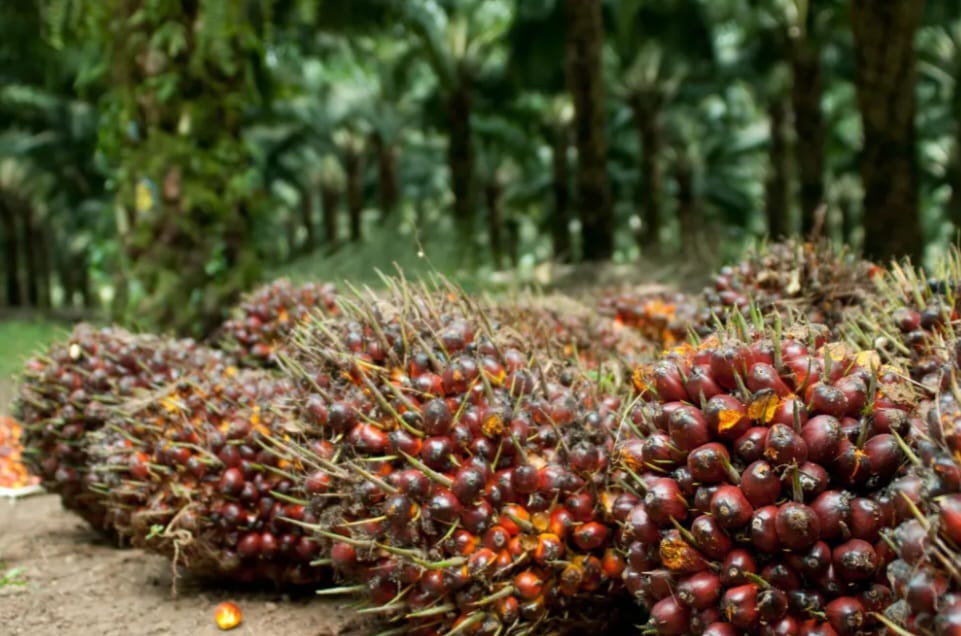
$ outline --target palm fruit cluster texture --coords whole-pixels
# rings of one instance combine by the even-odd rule
[[[294,382],[261,371],[227,368],[223,374],[187,373],[172,384],[144,398],[135,398],[118,407],[105,426],[89,436],[90,488],[100,495],[108,512],[104,523],[136,546],[167,555],[197,576],[248,583],[268,581],[280,584],[299,585],[323,580],[325,569],[311,565],[320,553],[321,544],[304,533],[299,523],[317,522],[299,501],[302,484],[291,476],[289,463],[268,450],[271,443],[288,438],[294,425],[283,411],[283,405],[294,398]]]
[[[23,425],[24,462],[47,490],[59,494],[65,507],[76,512],[97,528],[104,528],[104,509],[100,496],[90,491],[86,482],[88,474],[87,435],[103,426],[113,405],[142,391],[167,385],[188,371],[215,370],[229,366],[229,358],[224,353],[204,347],[191,340],[173,340],[151,335],[135,335],[118,328],[96,329],[87,325],[78,325],[66,341],[53,344],[48,351],[29,360],[22,374],[15,406]]]
[[[12,417],[0,416],[0,489],[16,490],[39,483],[39,479],[35,476],[29,474],[22,461],[22,445],[20,440],[22,428]]]
[[[331,284],[307,283],[296,286],[288,279],[281,278],[260,287],[244,297],[230,319],[223,324],[217,334],[216,339],[220,347],[234,354],[243,365],[250,366],[269,367],[276,366],[278,351],[296,327],[314,313],[329,314],[337,311],[335,287]]]
[[[882,269],[836,248],[828,241],[810,242],[787,240],[753,250],[738,264],[723,267],[715,277],[713,286],[705,289],[703,293],[704,306],[698,321],[702,333],[711,330],[713,322],[712,314],[722,318],[732,308],[746,314],[751,304],[765,311],[774,310],[781,312],[792,310],[802,314],[811,322],[835,326],[842,320],[848,308],[861,306],[872,294],[873,282]]]
[[[601,313],[614,319],[615,325],[627,327],[637,331],[644,337],[658,344],[661,349],[669,348],[687,340],[689,334],[697,325],[701,312],[697,300],[681,292],[667,291],[652,291],[642,288],[602,294],[598,303],[598,309]]]
[[[636,375],[640,400],[630,413],[631,432],[618,447],[617,479],[632,488],[634,507],[616,507],[622,524],[617,543],[628,559],[623,579],[630,593],[650,611],[649,629],[656,634],[872,634],[884,628],[874,616],[893,600],[884,569],[894,555],[881,530],[894,525],[895,495],[885,489],[901,469],[904,454],[898,437],[909,435],[913,391],[901,372],[877,365],[877,355],[825,341],[825,331],[812,329],[801,332],[748,337],[721,334],[693,347],[685,345]]]
[[[348,590],[367,596],[371,609],[411,634],[533,634],[553,629],[578,630],[612,621],[625,561],[613,548],[613,534],[605,483],[619,404],[585,381],[575,366],[546,362],[532,346],[488,319],[461,293],[419,294],[403,286],[392,289],[387,299],[351,302],[342,317],[309,327],[298,334],[299,355],[290,362],[309,395],[300,406],[311,437],[328,439],[330,445],[287,444],[290,464],[315,468],[306,476],[308,508],[325,507],[315,532],[329,542],[330,563]]]

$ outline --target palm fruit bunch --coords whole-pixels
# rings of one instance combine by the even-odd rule
[[[860,306],[874,291],[874,281],[882,270],[875,265],[856,258],[846,251],[837,249],[827,240],[814,243],[792,239],[750,250],[745,259],[738,264],[723,267],[714,278],[713,286],[704,289],[703,295],[706,305],[699,319],[700,333],[708,333],[713,327],[713,315],[722,318],[733,308],[745,314],[749,306],[754,305],[767,312],[773,309],[782,313],[789,310],[802,315],[810,322],[833,326],[842,320],[847,308]]]
[[[628,370],[652,359],[660,347],[655,341],[603,315],[587,305],[571,297],[560,294],[552,294],[547,296],[528,295],[506,301],[485,303],[484,312],[503,329],[515,332],[518,337],[534,344],[536,348],[567,360],[575,361],[587,369]]]
[[[634,493],[621,495],[613,509],[619,521],[618,546],[628,561],[623,576],[628,591],[651,613],[647,631],[662,635],[813,634],[846,636],[878,633],[883,627],[873,615],[892,601],[884,570],[893,553],[881,531],[894,526],[895,499],[883,489],[899,475],[904,459],[899,436],[909,436],[913,398],[911,386],[900,371],[878,365],[877,355],[827,341],[827,329],[816,325],[788,330],[747,327],[742,319],[736,332],[729,328],[697,344],[677,348],[652,365],[639,369],[634,380],[639,394],[618,445],[612,479]]]
[[[686,340],[700,314],[700,308],[696,300],[681,292],[639,288],[603,294],[598,302],[598,308],[601,313],[612,318],[616,324],[628,327],[638,332],[645,338],[657,343],[661,349],[670,348]]]
[[[173,340],[151,335],[135,335],[118,328],[99,329],[82,324],[77,326],[67,340],[53,344],[46,353],[29,359],[21,376],[15,408],[23,425],[23,460],[31,473],[40,477],[42,485],[49,491],[59,494],[65,507],[76,512],[96,528],[104,529],[104,509],[97,495],[87,490],[85,482],[89,465],[86,440],[89,433],[102,427],[110,415],[111,408],[124,399],[149,389],[166,385],[188,371],[221,369],[229,365],[229,358],[221,352],[205,348],[191,340]]]
[[[843,328],[849,340],[858,346],[875,348],[886,359],[909,368],[913,378],[935,392],[942,379],[947,377],[956,355],[953,345],[958,339],[954,329],[961,307],[961,288],[956,281],[961,281],[961,253],[954,249],[936,265],[933,276],[909,264],[894,264],[877,280],[878,294],[845,321]]]
[[[22,428],[13,418],[0,415],[0,490],[15,491],[35,485],[40,482],[38,478],[28,473],[22,461],[22,448],[20,440]]]
[[[280,449],[291,465],[311,468],[303,477],[307,511],[319,510],[320,523],[310,526],[328,544],[330,565],[344,585],[328,592],[362,594],[373,611],[405,634],[530,634],[566,631],[576,633],[604,626],[629,604],[617,605],[625,562],[614,546],[606,479],[620,403],[583,379],[577,366],[556,363],[511,330],[503,329],[457,289],[416,289],[398,282],[381,299],[355,298],[343,303],[343,315],[304,327],[295,336],[298,351],[283,365],[298,376],[306,396],[299,407],[310,443],[288,443]]]
[[[106,522],[133,545],[170,557],[175,564],[197,576],[235,582],[269,582],[288,585],[315,583],[325,578],[327,569],[310,564],[320,555],[321,543],[306,535],[297,522],[314,523],[318,520],[299,502],[300,494],[286,462],[268,449],[287,436],[294,425],[282,406],[294,397],[294,382],[257,370],[239,371],[229,368],[222,374],[192,372],[148,396],[135,398],[119,405],[105,427],[90,435],[90,491],[100,495],[107,510]]]
[[[244,297],[238,307],[233,310],[233,316],[222,325],[215,337],[219,347],[234,354],[242,364],[257,367],[275,367],[277,363],[277,352],[296,327],[312,313],[337,314],[336,289],[332,284],[308,283],[296,287],[289,279],[281,278],[260,287]]]

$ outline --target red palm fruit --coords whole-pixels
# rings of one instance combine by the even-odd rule
[[[642,447],[643,463],[651,469],[669,471],[679,465],[683,458],[683,454],[673,444],[668,434],[660,431],[647,437],[644,441]]]
[[[486,483],[484,472],[475,466],[468,465],[461,468],[455,473],[451,489],[453,493],[461,503],[468,504],[472,502],[483,490]]]
[[[798,572],[810,578],[818,578],[832,565],[832,552],[830,546],[824,541],[818,541],[809,548],[802,552],[796,552],[788,555],[787,560],[790,565]]]
[[[769,587],[759,591],[757,595],[757,608],[762,622],[766,624],[777,623],[788,611],[788,602],[786,592],[775,587]]]
[[[822,364],[820,360],[814,357],[805,355],[789,358],[784,357],[784,365],[789,372],[788,378],[796,393],[800,394],[802,388],[806,387],[818,382],[820,378],[822,370]]]
[[[781,480],[777,475],[770,463],[764,460],[759,460],[750,464],[743,472],[741,476],[740,487],[748,501],[755,507],[765,506],[775,503],[780,496],[782,487]]]
[[[528,495],[537,491],[540,484],[540,476],[538,468],[530,464],[523,464],[510,471],[510,488],[512,492],[518,493],[524,495]]]
[[[594,550],[603,546],[607,540],[610,532],[608,527],[598,522],[589,522],[576,527],[573,532],[573,539],[575,544],[582,550]]]
[[[808,447],[808,460],[824,465],[830,465],[837,457],[843,435],[840,422],[837,418],[829,415],[817,415],[807,421],[802,428],[801,435]]]
[[[663,402],[676,401],[682,401],[686,400],[688,396],[683,377],[678,367],[673,362],[665,361],[656,362],[651,372],[651,383],[656,394],[659,400]]]
[[[750,428],[741,435],[734,443],[734,450],[737,456],[745,463],[751,463],[760,459],[763,457],[764,445],[768,432],[768,427],[759,426]]]
[[[697,512],[704,514],[710,514],[711,512],[710,503],[713,496],[722,484],[714,484],[710,485],[704,485],[697,488],[694,497],[694,507]]]
[[[806,399],[810,408],[817,412],[838,417],[843,417],[848,413],[849,405],[845,392],[834,386],[821,382],[810,385],[806,391]]]
[[[870,430],[872,434],[895,433],[903,436],[909,433],[910,427],[910,419],[907,413],[900,409],[896,408],[875,408],[869,416]]]
[[[687,503],[684,499],[676,482],[668,478],[657,478],[650,484],[644,499],[644,504],[652,521],[660,527],[665,527],[671,524],[672,519],[680,522],[685,520],[688,515],[688,508]]]
[[[812,615],[823,612],[825,601],[822,593],[812,589],[788,590],[788,597],[789,607],[792,613],[799,615]]]
[[[696,609],[705,609],[716,604],[721,595],[721,587],[720,580],[717,574],[707,571],[701,571],[686,577],[678,583],[676,590],[677,597],[683,604]]]
[[[751,366],[747,376],[747,386],[750,391],[754,393],[765,390],[771,391],[780,398],[788,396],[791,392],[790,388],[787,385],[781,378],[777,371],[771,364],[758,362]]]
[[[562,506],[558,506],[551,511],[548,523],[548,530],[562,539],[566,538],[568,534],[575,524],[571,513]]]
[[[939,511],[938,513],[939,531],[942,535],[961,547],[961,494],[953,494],[945,496],[938,500]]]
[[[815,619],[808,619],[801,624],[799,631],[799,636],[839,636],[838,632],[827,622],[820,622]]]
[[[829,484],[830,478],[827,470],[820,464],[808,461],[801,465],[796,472],[797,478],[805,500],[809,501],[821,493],[825,491]],[[790,481],[793,481],[793,475],[795,471],[787,471],[784,476],[785,486],[789,488],[791,487]]]
[[[894,532],[894,538],[898,548],[898,556],[911,565],[916,565],[928,557],[931,544],[928,532],[918,519],[910,519],[896,528]]]
[[[730,471],[730,456],[725,446],[716,442],[711,442],[698,447],[689,453],[687,460],[687,467],[693,480],[708,484],[721,482],[726,480]]]
[[[722,393],[723,389],[716,383],[710,373],[710,369],[708,365],[696,365],[691,368],[686,381],[685,386],[689,401],[695,404],[700,404],[704,401],[710,401],[716,396]]]
[[[388,434],[391,451],[397,453],[401,452],[413,456],[418,456],[423,448],[423,442],[422,438],[418,437],[403,429],[396,429]]]
[[[747,524],[751,519],[753,508],[741,490],[738,486],[728,485],[722,485],[715,493],[711,500],[711,510],[712,514],[724,529],[738,529]]]
[[[836,573],[843,581],[852,582],[862,581],[872,578],[879,566],[879,560],[872,544],[860,539],[852,539],[834,548],[832,552],[832,564]]]
[[[701,636],[739,636],[739,631],[734,626],[729,623],[723,622],[716,622],[707,626],[703,631]]]
[[[615,548],[609,548],[605,551],[601,561],[602,571],[605,577],[609,580],[619,580],[627,566],[625,559]]]
[[[801,625],[800,620],[792,616],[788,615],[770,623],[762,624],[761,631],[761,636],[795,636],[800,633]]]
[[[887,608],[893,601],[893,593],[889,585],[876,583],[860,593],[858,597],[865,609],[867,613],[881,612]]]
[[[730,551],[725,558],[722,564],[720,572],[721,583],[726,587],[729,587],[744,584],[749,580],[746,574],[757,574],[757,565],[755,560],[751,553],[742,548],[737,548]]]
[[[788,565],[781,562],[773,562],[766,565],[761,571],[760,577],[769,585],[785,591],[797,589],[801,586],[801,580],[797,572]]]
[[[930,462],[932,471],[932,482],[929,486],[929,494],[933,497],[961,491],[961,469],[955,457],[944,454],[940,454]]]
[[[961,600],[957,600],[945,607],[940,608],[935,619],[935,628],[937,636],[961,636]]]
[[[705,418],[700,410],[691,406],[685,406],[678,409],[671,415],[668,432],[673,445],[684,453],[688,452],[710,441],[710,432]]]
[[[808,422],[808,411],[804,402],[797,397],[789,397],[780,401],[777,405],[770,419],[769,424],[782,424],[794,428],[798,426],[802,427]]]
[[[841,441],[838,455],[835,461],[835,469],[834,473],[842,485],[853,487],[864,485],[874,473],[870,457],[863,450],[847,439]]]
[[[531,571],[524,571],[515,576],[514,581],[514,588],[519,598],[525,600],[532,600],[538,598],[544,592],[544,582],[541,577]]]
[[[860,632],[866,618],[863,604],[856,597],[840,597],[829,602],[825,608],[825,614],[828,622],[839,636],[853,636]]]
[[[847,402],[848,407],[845,414],[855,417],[859,415],[866,405],[868,394],[868,386],[864,379],[855,375],[850,375],[841,378],[834,383],[834,387],[842,392]]]
[[[894,435],[883,432],[867,439],[863,446],[863,451],[867,456],[873,474],[869,480],[869,485],[887,483],[897,472],[903,460],[903,452]],[[952,462],[951,466],[956,469],[956,465]]]
[[[851,537],[874,543],[879,539],[882,522],[882,509],[874,500],[859,497],[852,500],[850,506],[850,513],[847,524]]]
[[[461,504],[451,491],[441,486],[435,485],[434,484],[431,495],[425,503],[424,508],[429,514],[431,519],[444,523],[452,523],[458,516],[464,507]]]
[[[650,517],[645,504],[637,504],[631,511],[624,523],[624,535],[625,539],[639,541],[646,543],[654,543],[658,541],[660,537],[658,526]]]
[[[423,431],[429,436],[442,436],[449,433],[453,424],[453,413],[446,399],[436,398],[431,400],[423,407],[422,414],[422,423]]]
[[[776,527],[778,538],[785,547],[792,550],[802,550],[814,544],[821,537],[819,517],[813,508],[796,502],[789,502],[780,506],[776,518]]]
[[[694,519],[689,530],[699,551],[710,559],[719,560],[727,556],[733,546],[733,542],[714,517],[703,514]]]
[[[752,583],[747,583],[725,590],[720,605],[721,611],[725,620],[737,628],[743,630],[751,630],[757,628],[760,618],[757,600],[758,600],[759,585]]]
[[[819,523],[821,538],[829,541],[846,535],[849,531],[849,521],[851,513],[851,503],[853,496],[848,492],[836,490],[828,490],[817,496],[811,503],[811,507],[817,515]]]
[[[939,604],[940,599],[949,591],[949,580],[941,573],[926,569],[920,569],[912,574],[905,585],[904,596],[909,605],[915,613],[921,613],[934,614]]]
[[[781,424],[774,424],[769,429],[764,442],[764,457],[775,467],[791,465],[802,465],[807,459],[807,446],[802,437],[791,427]]]
[[[772,554],[778,552],[780,545],[775,526],[775,520],[778,509],[776,506],[768,505],[754,510],[750,525],[750,536],[752,546],[761,551]]]
[[[686,498],[695,495],[699,484],[696,480],[687,466],[681,466],[670,473],[670,477],[677,483],[682,495]]]
[[[673,594],[674,580],[674,575],[668,570],[662,569],[642,571],[640,583],[642,595],[651,605],[660,600]]]
[[[228,496],[238,496],[243,489],[245,482],[243,472],[238,468],[229,468],[223,472],[219,481],[218,488],[221,493]]]
[[[690,609],[682,604],[679,600],[671,595],[658,601],[650,610],[650,627],[660,636],[682,636],[689,633],[691,614]]]
[[[666,532],[659,545],[659,554],[661,562],[666,568],[675,573],[690,573],[702,571],[708,567],[708,563],[703,556],[696,548],[686,541],[679,530],[673,529]]]
[[[751,420],[747,414],[747,407],[734,396],[726,394],[719,394],[710,398],[704,408],[704,414],[712,435],[724,441],[735,441],[751,427]]]
[[[753,355],[750,347],[744,344],[736,343],[729,343],[711,352],[710,363],[710,368],[715,381],[722,387],[729,390],[735,389],[738,385],[734,375],[740,376],[741,380],[746,379]]]

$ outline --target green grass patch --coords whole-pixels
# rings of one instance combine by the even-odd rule
[[[0,378],[9,379],[11,375],[19,372],[28,356],[40,349],[44,348],[52,340],[65,337],[69,332],[69,328],[61,323],[52,322],[39,319],[32,320],[20,319],[0,320]]]

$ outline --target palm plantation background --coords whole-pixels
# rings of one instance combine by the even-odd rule
[[[412,274],[434,268],[462,280],[490,280],[491,273],[509,270],[522,277],[543,263],[712,260],[736,254],[747,240],[815,232],[864,250],[871,258],[931,257],[948,246],[961,226],[961,2],[904,0],[349,0],[39,0],[0,4],[0,307],[102,312],[122,321],[198,335],[219,323],[233,299],[256,281],[278,275],[363,282],[396,263]]]

